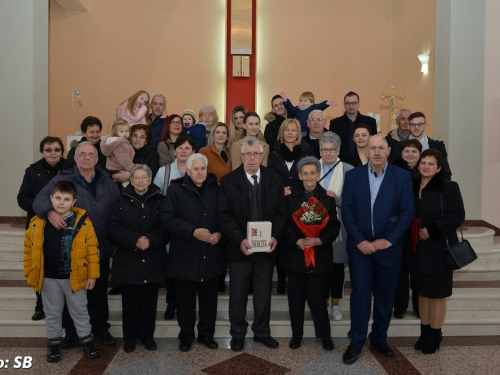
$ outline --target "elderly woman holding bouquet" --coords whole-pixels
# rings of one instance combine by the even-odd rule
[[[293,189],[291,195],[287,196],[287,207],[288,221],[283,234],[285,250],[279,260],[279,266],[287,269],[289,277],[288,301],[293,335],[289,345],[292,350],[300,347],[303,334],[304,312],[306,299],[310,308],[314,324],[316,336],[322,339],[323,349],[332,351],[334,347],[331,335],[330,321],[324,299],[327,274],[333,272],[333,251],[332,245],[340,230],[340,223],[337,218],[335,202],[318,182],[321,175],[321,167],[319,161],[314,157],[304,157],[298,161],[297,166],[299,178],[302,182],[301,188]]]

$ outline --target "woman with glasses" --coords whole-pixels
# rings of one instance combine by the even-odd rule
[[[26,230],[31,220],[35,215],[33,208],[33,202],[38,193],[47,185],[52,178],[59,174],[62,170],[72,168],[73,164],[61,156],[64,154],[64,146],[62,140],[58,137],[46,136],[40,143],[39,150],[42,155],[42,158],[27,168],[17,197],[19,207],[28,212],[27,213]],[[45,318],[41,296],[38,292],[37,294],[37,301],[32,320],[39,320]]]
[[[174,149],[174,145],[177,139],[181,134],[183,129],[182,120],[180,116],[176,114],[171,114],[173,115],[168,116],[165,122],[161,139],[161,141],[158,145],[157,149],[160,159],[160,167],[172,163],[175,159]]]

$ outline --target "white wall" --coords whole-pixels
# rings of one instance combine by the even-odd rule
[[[0,1],[0,80],[0,111],[1,115],[0,138],[0,216],[21,216],[25,213],[18,208],[16,198],[26,167],[41,156],[37,149],[39,141],[47,134],[48,128],[48,0],[17,0],[15,1]]]

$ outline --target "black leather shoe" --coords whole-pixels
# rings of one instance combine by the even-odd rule
[[[406,311],[402,311],[394,310],[393,316],[397,319],[403,319],[405,317]]]
[[[217,349],[218,347],[218,343],[211,337],[206,338],[204,337],[198,337],[198,342],[206,346],[207,348],[212,349]]]
[[[244,339],[242,338],[232,338],[230,341],[230,346],[232,351],[238,352],[242,351],[244,348]]]
[[[384,355],[388,357],[392,357],[394,356],[394,352],[393,351],[389,346],[386,341],[380,342],[376,342],[370,341],[371,348],[372,347],[373,347],[379,352]]]
[[[152,339],[148,339],[150,340],[141,340],[141,341],[147,350],[151,351],[155,351],[157,350],[157,346],[156,342]]]
[[[126,353],[131,353],[131,352],[135,351],[135,342],[124,342],[123,347],[123,351]]]
[[[277,289],[277,293],[282,295],[286,293],[286,287],[284,286],[280,286],[278,285]]]
[[[290,350],[291,349],[297,349],[301,346],[301,342],[302,338],[294,337],[292,337],[289,343]]]
[[[66,331],[66,335],[62,341],[61,344],[61,348],[63,349],[67,349],[71,348],[75,345],[78,340],[78,336],[77,336],[76,332],[70,331]]]
[[[31,319],[35,321],[41,320],[45,318],[45,316],[44,311],[35,311]]]
[[[328,350],[326,351],[331,351],[334,349],[334,345],[332,339],[330,335],[327,335],[322,337],[322,343],[323,349]]]
[[[168,305],[167,303],[167,308],[164,314],[164,319],[167,320],[173,320],[175,316],[176,304],[174,303],[169,303]]]
[[[116,344],[116,340],[107,330],[98,333],[94,333],[94,339],[104,344],[105,345],[114,345]]]
[[[346,364],[354,364],[357,360],[358,355],[361,353],[361,349],[359,349],[355,348],[352,342],[351,342],[343,355],[343,362]]]
[[[181,341],[179,346],[179,350],[182,352],[186,352],[190,350],[192,342],[193,341]]]
[[[119,287],[114,287],[110,289],[108,293],[110,295],[117,295],[121,294],[121,288]]]
[[[260,342],[261,343],[267,347],[270,348],[276,348],[279,346],[279,342],[270,336],[266,336],[268,337],[254,337],[254,341]]]

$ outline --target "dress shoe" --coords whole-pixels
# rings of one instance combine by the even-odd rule
[[[322,337],[322,348],[328,351],[332,351],[334,349],[334,345],[332,339],[330,335],[327,335]]]
[[[131,352],[135,351],[135,342],[124,342],[123,347],[123,351],[126,353],[131,353]]]
[[[302,338],[296,337],[292,337],[289,343],[289,347],[292,349],[297,349],[301,346],[301,342]]]
[[[232,338],[230,342],[230,346],[232,351],[238,352],[242,351],[244,348],[244,338]]]
[[[175,316],[176,304],[174,303],[169,303],[168,305],[167,303],[167,308],[164,314],[164,319],[167,320],[173,320]]]
[[[119,287],[114,287],[110,289],[108,293],[110,295],[117,295],[121,294],[121,288]]]
[[[286,286],[280,285],[278,285],[277,289],[277,293],[281,295],[285,294],[286,292]]]
[[[374,347],[377,351],[385,356],[389,357],[393,357],[394,356],[394,352],[393,351],[387,343],[386,341],[380,342],[376,342],[370,341],[371,348],[372,347]]]
[[[217,349],[218,347],[218,343],[211,337],[205,338],[207,337],[198,337],[198,342],[204,345],[208,348],[211,349]]]
[[[105,345],[114,345],[116,344],[116,340],[107,330],[98,333],[94,333],[94,339],[104,344]]]
[[[179,345],[179,350],[182,352],[187,352],[189,351],[191,347],[192,341],[181,341]]]
[[[276,348],[279,346],[279,342],[270,336],[265,336],[267,337],[254,337],[254,341],[260,342],[261,343],[267,347],[270,348]]]
[[[394,310],[393,316],[397,319],[403,319],[406,313],[406,311],[402,311]]]
[[[151,351],[155,351],[157,350],[157,346],[156,342],[152,339],[148,339],[150,340],[141,340],[141,341],[147,350]]]
[[[78,336],[77,336],[76,332],[66,330],[66,335],[62,341],[61,344],[61,348],[63,349],[67,349],[71,348],[75,345],[78,340]]]
[[[44,311],[35,311],[31,319],[35,321],[41,320],[45,318],[45,316]]]
[[[354,364],[357,360],[358,355],[361,353],[361,349],[356,349],[358,348],[354,347],[353,343],[351,342],[343,355],[343,362],[346,364]]]

